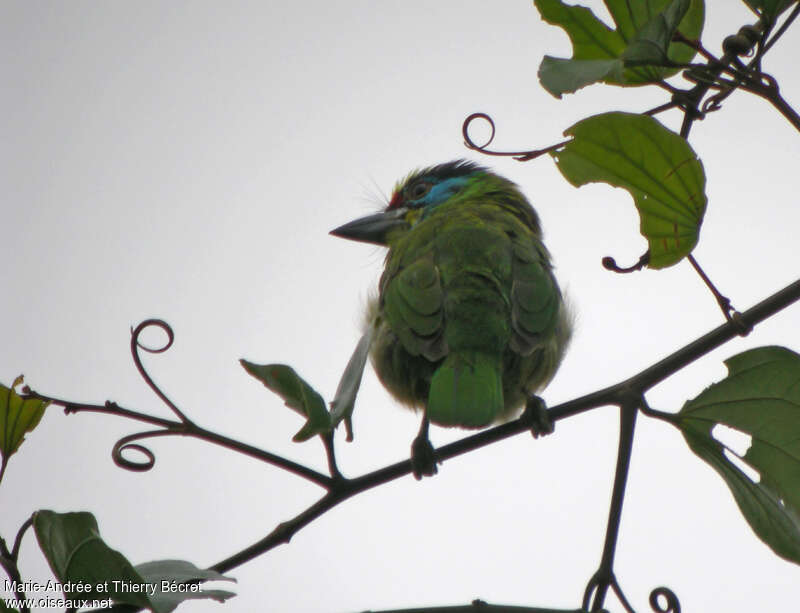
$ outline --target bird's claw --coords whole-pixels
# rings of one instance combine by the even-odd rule
[[[531,395],[527,400],[525,409],[522,417],[529,424],[531,432],[534,438],[554,433],[554,424],[550,417],[545,402],[539,396]]]
[[[432,476],[438,473],[437,462],[434,449],[426,434],[421,433],[413,440],[411,448],[411,461],[413,474],[416,480],[421,480],[423,476]]]

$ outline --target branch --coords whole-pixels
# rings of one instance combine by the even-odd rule
[[[707,353],[741,334],[741,324],[734,320],[725,323],[628,379],[617,384],[553,407],[548,412],[554,422],[596,408],[612,404],[629,405],[633,398],[638,404],[646,391]],[[297,532],[327,511],[353,496],[412,473],[411,460],[404,460],[358,477],[336,481],[326,495],[295,517],[279,525],[266,537],[234,555],[216,564],[210,568],[219,572],[226,572],[290,540]],[[530,423],[523,417],[464,438],[436,449],[437,460],[444,461],[521,433],[530,431]],[[800,299],[800,279],[791,284],[742,313],[740,317],[743,324],[752,327]]]
[[[600,606],[609,586],[624,600],[624,596],[613,574],[612,567],[636,414],[640,408],[645,407],[644,392],[694,361],[740,334],[742,325],[752,327],[800,299],[800,278],[741,314],[738,321],[734,320],[725,323],[628,379],[603,389],[553,407],[547,412],[553,422],[606,405],[620,405],[622,425],[619,447],[618,463],[608,527],[601,566],[587,588],[587,599],[595,592],[593,611]],[[412,460],[405,460],[354,478],[345,478],[332,466],[333,477],[329,477],[280,457],[187,423],[169,422],[176,425],[171,429],[132,436],[182,434],[197,437],[258,458],[305,477],[329,489],[325,495],[293,518],[278,525],[265,537],[233,555],[213,565],[210,569],[222,573],[239,566],[291,540],[294,535],[326,512],[351,497],[412,473]],[[461,439],[436,450],[437,461],[443,461],[488,445],[523,432],[530,432],[530,422],[524,415],[518,419]],[[105,406],[87,405],[87,409],[114,413],[118,408],[112,402]],[[40,396],[60,405],[68,404],[72,410],[81,410],[82,406]],[[326,444],[330,461],[333,455],[332,438]],[[658,588],[651,593],[651,600],[661,594],[667,588]],[[123,416],[135,414],[136,418],[159,419],[127,411]],[[112,610],[123,610],[120,605],[113,605]]]

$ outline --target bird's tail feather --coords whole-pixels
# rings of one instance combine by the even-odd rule
[[[464,350],[451,353],[433,375],[431,382],[427,406],[427,417],[434,423],[446,426],[458,426],[468,428],[480,428],[488,425],[502,414],[504,405],[501,372],[501,357],[475,351]]]

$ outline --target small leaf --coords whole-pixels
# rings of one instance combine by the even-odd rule
[[[562,174],[576,187],[592,182],[602,182],[625,189],[631,194],[640,216],[640,232],[648,240],[650,253],[649,266],[656,269],[671,266],[690,253],[697,243],[706,206],[705,177],[702,164],[686,141],[649,116],[617,112],[591,116],[564,131],[574,137],[567,145],[552,154]]]
[[[373,330],[371,326],[361,338],[344,371],[336,391],[334,399],[330,402],[331,410],[331,420],[334,427],[344,418],[347,432],[347,440],[352,442],[353,438],[351,417],[372,341]]]
[[[2,464],[5,465],[10,457],[17,451],[24,440],[25,433],[30,432],[37,426],[49,402],[33,398],[24,399],[13,389],[24,381],[21,375],[15,379],[11,389],[0,384],[0,456],[2,456]]]
[[[539,77],[543,87],[556,97],[595,82],[626,86],[646,85],[660,81],[676,72],[675,66],[688,63],[696,53],[694,49],[684,44],[671,41],[672,35],[677,28],[688,38],[698,38],[702,31],[704,15],[704,0],[638,0],[634,3],[623,0],[606,0],[606,5],[617,27],[613,30],[597,18],[588,8],[566,4],[560,0],[533,0],[544,21],[566,30],[574,49],[571,59],[559,59],[545,56],[539,70]]]
[[[540,64],[538,75],[540,81],[547,91],[559,97],[564,93],[571,93],[587,85],[603,81],[607,79],[614,80],[619,79],[624,65],[621,59],[598,59],[572,60],[545,56]]]
[[[117,602],[153,609],[153,604],[147,596],[153,591],[122,554],[112,549],[100,538],[97,523],[93,515],[87,512],[57,513],[47,509],[35,512],[33,525],[39,544],[54,574],[61,584],[66,596],[89,600],[110,598]],[[67,593],[67,587],[79,585],[90,589]]]
[[[674,62],[670,59],[668,54],[673,36],[677,30],[679,24],[689,9],[690,0],[674,0],[661,12],[655,15],[637,34],[627,47],[622,56],[626,66],[647,65],[673,66]]]
[[[257,365],[242,359],[240,362],[247,372],[260,381],[269,389],[283,398],[286,405],[308,419],[303,427],[294,435],[293,440],[299,442],[308,440],[315,435],[331,431],[333,426],[324,401],[320,395],[288,365],[278,364]]]
[[[758,537],[780,556],[800,564],[800,355],[782,347],[771,346],[753,349],[732,357],[725,362],[729,372],[726,378],[706,389],[694,399],[687,402],[675,418],[675,423],[681,430],[691,449],[714,468],[725,480],[745,518]],[[724,452],[735,453],[711,436],[715,424],[722,424],[752,436],[750,448],[738,458],[760,474],[760,480],[756,483],[727,457]]]
[[[223,575],[213,570],[200,569],[190,562],[181,560],[159,560],[137,565],[135,569],[144,579],[146,583],[156,586],[155,594],[150,598],[156,605],[160,613],[168,613],[176,608],[181,602],[191,599],[209,599],[223,602],[237,594],[224,590],[205,590],[199,581],[235,581],[235,579]]]

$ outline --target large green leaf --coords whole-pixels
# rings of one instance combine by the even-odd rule
[[[626,189],[632,196],[640,216],[640,232],[648,241],[650,254],[649,267],[662,268],[677,263],[695,247],[706,206],[705,177],[702,164],[686,140],[666,128],[656,120],[645,115],[614,112],[589,117],[566,130],[565,135],[574,137],[564,148],[552,153],[561,172],[573,185],[579,186],[592,182],[602,182]]]
[[[727,483],[742,513],[759,538],[783,558],[800,564],[800,355],[782,347],[771,346],[753,349],[732,357],[725,362],[729,372],[726,378],[703,391],[699,396],[687,402],[675,418],[675,424],[681,429],[690,448],[716,470]],[[719,423],[751,436],[751,445],[744,455],[738,455],[713,437],[712,430]],[[725,454],[736,456],[760,474],[760,480],[754,481]]]
[[[25,433],[33,430],[39,422],[49,402],[32,398],[24,399],[13,389],[23,382],[23,376],[18,376],[9,388],[0,383],[0,456],[3,469],[11,456],[17,451],[24,440]],[[4,471],[0,469],[0,477]]]
[[[65,598],[79,600],[99,600],[112,599],[116,602],[134,605],[159,611],[147,596],[154,590],[133,567],[121,553],[110,548],[100,537],[97,523],[93,515],[87,512],[59,513],[47,509],[35,512],[33,525],[39,544],[54,574],[61,584]]]
[[[257,365],[242,359],[240,362],[246,371],[283,399],[286,405],[306,418],[306,422],[293,438],[296,443],[308,440],[318,434],[331,431],[332,427],[331,417],[320,394],[317,392],[288,365],[278,364]]]
[[[545,55],[539,69],[539,78],[544,88],[557,97],[589,84],[599,82],[627,86],[644,85],[660,81],[676,72],[676,66],[688,63],[696,53],[694,49],[682,43],[671,42],[676,29],[689,38],[699,38],[702,31],[704,16],[704,0],[638,0],[634,2],[623,0],[607,0],[606,5],[616,26],[613,30],[597,18],[589,8],[566,4],[560,0],[533,0],[544,20],[565,30],[572,42],[573,54],[571,59],[560,59]]]

